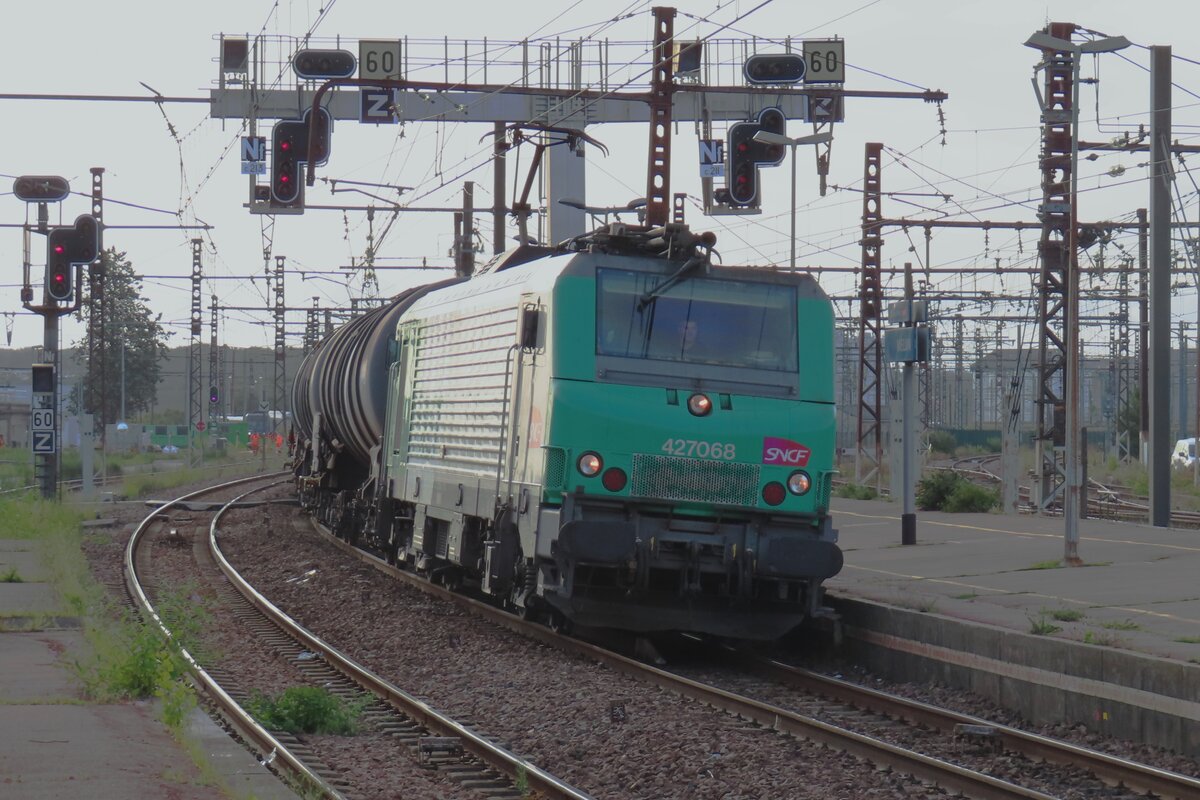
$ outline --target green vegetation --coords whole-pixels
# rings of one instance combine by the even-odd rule
[[[1183,637],[1177,637],[1174,641],[1183,643],[1194,644],[1200,644],[1200,636],[1185,636]]]
[[[957,442],[954,436],[950,432],[935,430],[931,430],[928,434],[927,440],[932,451],[948,455],[953,454],[957,446]]]
[[[1038,562],[1030,566],[1018,571],[1040,570],[1055,569],[1060,568],[1063,563],[1059,560]]]
[[[321,687],[298,686],[288,688],[278,695],[270,696],[256,692],[244,706],[261,724],[271,729],[286,731],[290,733],[331,734],[349,735],[355,733],[365,700],[361,703],[347,703]]]
[[[972,600],[980,596],[978,593],[971,592],[953,596],[952,599],[961,600]]]
[[[259,467],[259,462],[250,460],[233,460],[233,456],[227,456],[221,459],[210,459],[206,462],[210,468],[203,469],[181,468],[163,472],[130,474],[125,477],[117,494],[126,499],[144,497],[180,486],[205,480],[216,480],[223,477],[233,478],[251,474]]]
[[[92,577],[81,548],[80,524],[84,515],[77,510],[32,496],[0,500],[0,518],[5,520],[6,536],[10,538],[36,540],[41,544],[49,582],[54,585],[64,604],[63,612],[80,618],[82,629],[92,652],[72,664],[90,698],[105,701],[129,698],[157,697],[163,700],[163,718],[170,725],[178,726],[194,700],[189,687],[179,679],[183,672],[182,661],[156,630],[144,626],[128,612],[122,613]],[[197,614],[194,604],[180,600],[178,604],[190,614]]]
[[[20,575],[18,570],[16,567],[12,567],[6,572],[0,573],[0,583],[21,583],[25,581]]]
[[[1061,628],[1048,621],[1044,615],[1039,615],[1037,618],[1029,617],[1031,625],[1030,630],[1031,634],[1043,636],[1053,634],[1059,632]]]
[[[102,328],[97,332],[108,353],[107,361],[90,358],[93,309],[100,305],[93,303],[88,282],[84,282],[84,290],[80,305],[84,334],[78,342],[76,359],[85,371],[84,380],[69,393],[68,404],[72,414],[81,409],[110,421],[120,419],[124,397],[124,410],[131,417],[148,410],[154,405],[169,334],[149,304],[149,298],[143,296],[141,280],[125,253],[109,247],[100,254],[105,273],[104,294],[105,298]],[[122,358],[124,370],[112,368]],[[108,391],[101,393],[98,388],[106,384]],[[79,387],[88,387],[81,397]],[[99,407],[103,398],[104,408]]]
[[[855,484],[847,483],[837,487],[835,491],[836,496],[842,498],[861,500],[871,500],[877,498],[877,493],[873,487],[859,485]]]
[[[1077,622],[1084,618],[1084,613],[1076,609],[1057,609],[1050,612],[1050,616],[1057,621],[1068,622]]]
[[[918,508],[922,510],[940,510],[943,505],[962,479],[961,477],[949,470],[937,470],[922,478],[916,486],[915,499]]]
[[[999,497],[997,492],[979,486],[964,479],[954,490],[943,505],[942,510],[951,513],[981,513],[988,512],[999,505]]]
[[[1087,631],[1084,636],[1084,643],[1100,646],[1119,646],[1121,641],[1119,638],[1112,634],[1093,631]]]
[[[996,492],[976,485],[960,475],[948,470],[938,470],[921,479],[917,484],[915,498],[918,508],[922,510],[939,510],[952,513],[977,512],[987,512],[998,506],[999,498]]]
[[[1131,620],[1127,619],[1122,621],[1116,620],[1101,623],[1102,627],[1111,630],[1139,630],[1141,625]]]

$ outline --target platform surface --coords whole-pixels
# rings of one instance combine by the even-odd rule
[[[14,569],[21,582],[0,582],[0,798],[7,800],[126,800],[130,798],[172,798],[176,800],[215,800],[228,797],[285,800],[297,797],[199,710],[188,719],[186,738],[191,747],[202,753],[209,772],[203,774],[191,757],[157,716],[153,702],[99,704],[88,701],[70,664],[87,650],[78,620],[67,615],[51,584],[42,582],[46,575],[36,541],[0,539],[0,576]]]
[[[846,561],[840,574],[826,582],[828,592],[1029,632],[1038,625],[1059,628],[1045,635],[1200,663],[1200,531],[1089,519],[1080,522],[1078,552],[1084,566],[1065,566],[1064,520],[1060,517],[1018,515],[917,512],[917,544],[901,545],[900,506],[886,501],[864,501],[833,498],[832,513]],[[1077,621],[1069,619],[1071,611],[1083,614]]]

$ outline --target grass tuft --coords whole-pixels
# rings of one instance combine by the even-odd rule
[[[1029,617],[1031,625],[1030,629],[1030,633],[1041,636],[1053,634],[1059,632],[1061,628],[1048,621],[1044,615],[1039,615],[1037,618]]]
[[[1182,643],[1195,644],[1200,644],[1200,636],[1185,636],[1183,637],[1177,637],[1174,641]]]
[[[1018,571],[1042,570],[1055,569],[1062,567],[1062,561],[1057,560],[1038,562],[1030,566]]]
[[[307,686],[289,687],[278,695],[270,696],[259,693],[254,694],[246,704],[246,710],[268,728],[295,733],[351,735],[357,731],[359,717],[366,700],[359,704],[345,702],[322,688]]]
[[[1129,619],[1121,621],[1117,620],[1112,621],[1108,621],[1101,623],[1101,627],[1111,630],[1139,630],[1141,626],[1137,623]]]
[[[1113,634],[1095,631],[1087,631],[1084,636],[1084,643],[1100,646],[1120,646],[1121,640]]]
[[[1056,621],[1069,622],[1077,622],[1084,618],[1084,613],[1076,609],[1057,609],[1050,612],[1050,616]]]
[[[0,573],[0,583],[21,583],[25,581],[20,575],[17,567],[12,567],[6,572]]]
[[[861,500],[869,500],[876,499],[877,493],[873,487],[854,484],[850,483],[846,483],[837,487],[835,491],[835,496],[841,498]]]

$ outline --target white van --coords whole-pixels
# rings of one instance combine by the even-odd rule
[[[1192,465],[1196,457],[1196,438],[1185,438],[1177,441],[1172,455],[1172,465],[1176,467],[1187,467]]]

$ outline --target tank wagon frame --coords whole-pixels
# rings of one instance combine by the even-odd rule
[[[615,224],[553,249],[525,246],[498,257],[469,280],[452,280],[412,290],[335,331],[302,365],[292,392],[300,445],[295,466],[301,501],[339,536],[382,551],[389,560],[453,585],[466,584],[529,615],[544,615],[552,623],[612,627],[641,632],[683,630],[742,639],[774,640],[821,609],[821,581],[839,571],[842,561],[828,512],[834,442],[832,307],[811,276],[711,264],[711,235],[696,236],[681,224],[653,230]]]

